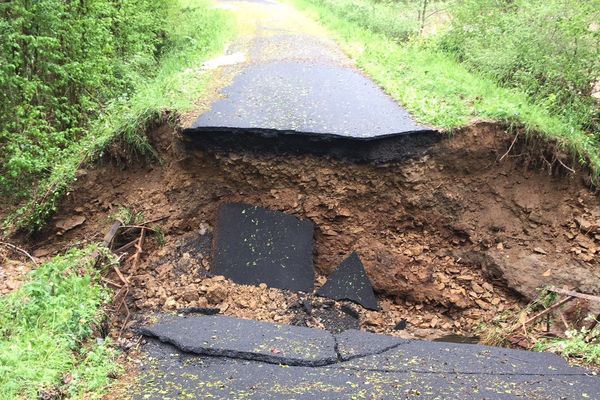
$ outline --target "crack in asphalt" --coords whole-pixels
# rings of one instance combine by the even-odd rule
[[[342,355],[340,351],[339,350],[339,345],[338,340],[336,335],[330,332],[331,337],[332,336],[334,343],[334,350],[337,356],[337,360],[336,363],[343,362],[344,360]]]
[[[436,371],[412,369],[397,369],[375,368],[365,368],[341,366],[336,369],[364,372],[389,373],[396,374],[414,373],[417,374],[444,375],[446,374],[451,375],[484,376],[508,376],[557,377],[581,376],[592,377],[596,375],[588,373],[561,373],[557,374],[541,373],[527,373],[505,372],[498,373],[492,372],[459,371]]]
[[[375,355],[379,355],[411,342],[409,341],[403,341],[372,352],[350,356],[343,356],[339,349],[339,344],[337,335],[330,333],[334,343],[333,349],[336,355],[336,359],[328,358],[312,361],[304,359],[290,358],[282,356],[272,356],[260,353],[236,350],[214,349],[203,347],[195,347],[185,346],[165,335],[159,335],[149,330],[143,328],[139,330],[142,335],[157,339],[159,341],[171,345],[183,353],[200,356],[217,357],[260,362],[269,364],[317,368],[330,366]]]
[[[379,355],[408,343],[404,342],[398,343],[383,350],[346,359],[331,360],[325,363],[308,363],[300,362],[298,363],[274,362],[274,358],[269,356],[263,356],[257,353],[233,351],[204,349],[201,353],[186,346],[180,346],[176,345],[170,341],[163,341],[157,336],[153,337],[163,343],[171,345],[182,353],[198,358],[204,357],[218,359],[225,359],[260,363],[293,367],[297,367],[321,369],[327,369],[335,365],[335,369],[346,371],[366,372],[392,374],[413,374],[471,376],[499,376],[546,377],[592,377],[596,375],[588,373],[563,373],[555,374],[543,373],[489,372],[467,371],[436,371],[416,369],[372,368],[365,368],[342,365],[345,363],[354,360],[374,355]],[[339,352],[335,352],[340,356]]]
[[[382,354],[407,344],[412,341],[403,341],[374,352],[347,357],[343,356],[339,350],[339,344],[336,335],[332,334],[334,342],[334,348],[337,358],[311,361],[277,356],[270,356],[257,353],[234,350],[217,350],[206,348],[199,349],[180,345],[166,337],[152,336],[163,343],[171,345],[183,353],[197,357],[222,358],[293,367],[316,368],[327,368],[337,365],[336,369],[347,371],[367,372],[393,374],[404,374],[453,375],[478,376],[513,376],[536,377],[589,377],[594,375],[585,372],[577,373],[557,373],[553,374],[547,373],[486,372],[474,371],[436,371],[416,369],[374,368],[365,368],[343,365],[347,362],[359,359]]]

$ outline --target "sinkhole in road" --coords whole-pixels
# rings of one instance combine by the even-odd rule
[[[568,176],[543,170],[529,142],[516,141],[495,124],[479,124],[461,130],[449,138],[433,141],[416,154],[393,161],[367,162],[295,151],[244,151],[240,149],[208,148],[180,140],[170,127],[162,125],[148,135],[164,163],[122,163],[106,159],[95,168],[82,172],[72,193],[64,201],[54,223],[80,214],[87,222],[43,245],[56,248],[70,241],[102,231],[108,218],[122,207],[142,213],[146,220],[160,219],[161,238],[148,237],[140,262],[133,266],[126,263],[122,268],[132,285],[126,300],[134,312],[214,307],[224,314],[269,321],[327,327],[337,324],[379,332],[433,338],[451,334],[473,336],[479,327],[534,296],[536,286],[569,282],[592,294],[598,287],[596,248],[600,248],[600,232],[582,229],[583,221],[594,220],[599,201],[586,185],[582,174]],[[315,223],[314,249],[317,289],[327,277],[353,250],[359,255],[380,301],[380,311],[367,310],[348,304],[332,304],[326,299],[259,286],[236,285],[220,276],[208,276],[212,257],[212,232],[220,205],[237,201],[291,214]],[[512,143],[511,153],[521,156],[502,158]],[[567,272],[557,266],[571,266]]]

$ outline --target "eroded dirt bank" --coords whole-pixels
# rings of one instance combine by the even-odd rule
[[[411,333],[427,337],[433,328],[439,332],[474,333],[479,325],[514,307],[521,299],[534,296],[536,287],[542,284],[567,285],[587,293],[600,292],[600,263],[596,254],[600,249],[600,203],[578,175],[552,176],[537,163],[525,165],[525,143],[512,145],[511,153],[500,160],[513,140],[493,125],[482,124],[467,129],[433,147],[427,154],[405,163],[374,166],[312,156],[213,154],[198,150],[184,149],[166,125],[152,132],[151,140],[164,158],[164,164],[124,166],[114,162],[104,162],[97,168],[81,172],[75,189],[62,204],[61,210],[36,245],[36,255],[50,254],[74,242],[98,240],[110,225],[110,218],[122,207],[142,213],[146,221],[164,217],[157,224],[164,234],[165,244],[161,246],[156,239],[146,241],[141,261],[134,267],[126,261],[121,268],[133,285],[127,299],[132,310],[172,310],[197,306],[217,306],[226,314],[282,322],[294,322],[304,298],[272,289],[234,285],[218,277],[205,277],[210,263],[210,234],[219,204],[226,202],[245,202],[310,218],[315,224],[315,263],[320,283],[353,249],[359,253],[382,301],[382,312],[360,311],[362,327],[375,331],[394,333],[396,324],[404,319]],[[71,222],[84,222],[69,230]],[[318,318],[307,325],[320,325]]]

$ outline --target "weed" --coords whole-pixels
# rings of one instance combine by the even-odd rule
[[[145,219],[143,212],[136,212],[129,208],[124,207],[120,207],[116,213],[111,217],[115,220],[120,221],[124,225],[139,225],[143,223]]]
[[[550,339],[540,340],[536,345],[536,349],[540,351],[549,351],[557,353],[567,357],[580,359],[585,362],[591,364],[600,365],[600,344],[599,337],[600,333],[597,328],[592,332],[584,328],[577,330],[571,330],[566,332],[566,338],[562,339]]]
[[[154,231],[154,235],[156,239],[159,246],[161,247],[165,245],[166,244],[166,240],[164,230],[161,228],[163,227],[155,226],[157,227],[153,227]]]
[[[108,375],[117,371],[114,362],[116,354],[109,343],[100,344],[93,342],[82,350],[82,345],[91,337],[93,330],[103,319],[102,308],[109,300],[109,292],[98,283],[100,273],[93,252],[102,251],[93,245],[83,250],[73,250],[46,263],[32,273],[30,281],[15,292],[0,299],[0,398],[35,397],[42,391],[62,386],[67,375],[74,377],[67,386],[68,392],[77,393],[94,390],[99,395],[108,382]]]

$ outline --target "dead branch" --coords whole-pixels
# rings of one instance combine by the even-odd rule
[[[527,320],[523,323],[523,327],[533,322],[539,318],[553,311],[564,304],[573,299],[573,297],[572,296],[568,296],[563,299],[557,302],[551,306],[540,312]]]
[[[103,277],[102,276],[101,281],[102,281],[115,287],[120,289],[123,286],[113,281]]]
[[[137,243],[138,239],[137,238],[115,250],[114,249],[114,253],[120,253],[125,251],[129,249],[135,245]]]
[[[125,302],[126,297],[126,295],[122,304],[125,306],[126,313],[126,317],[123,323],[119,332],[118,338],[120,339],[124,330],[125,329],[127,324],[129,321],[131,314],[128,306],[126,300]]]
[[[122,273],[118,267],[119,266],[114,265],[113,268],[121,281],[122,281],[125,286],[129,286],[129,282],[128,280]]]
[[[142,227],[138,242],[135,246],[136,250],[136,254],[135,252],[133,259],[132,270],[136,268],[140,258],[143,251],[143,246],[145,235],[145,230],[148,228]]]
[[[600,296],[597,296],[586,294],[581,293],[569,290],[557,288],[555,287],[550,287],[546,289],[548,290],[559,294],[562,294],[568,296],[592,301],[596,302],[600,302]]]
[[[33,264],[34,264],[37,268],[38,264],[36,261],[28,252],[21,248],[12,244],[5,242],[0,242],[0,245],[3,245],[7,247],[24,255],[31,260]]]
[[[120,228],[125,229],[144,229],[152,232],[156,232],[156,229],[151,228],[144,225],[124,225]]]
[[[563,312],[559,310],[558,313],[560,317],[562,322],[565,327],[566,330],[570,330],[570,325],[569,325],[565,316]]]
[[[149,224],[158,222],[168,218],[170,217],[167,215],[165,216],[160,217],[147,221],[146,221],[140,224],[141,225],[146,226],[144,225],[149,225]]]

